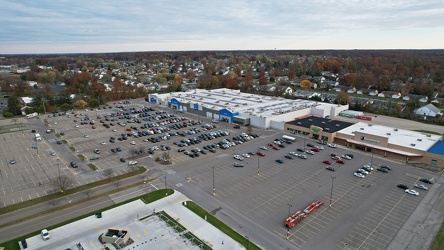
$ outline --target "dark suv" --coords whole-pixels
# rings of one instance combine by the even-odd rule
[[[70,165],[72,168],[77,168],[78,167],[78,163],[76,162],[71,162]]]
[[[398,184],[397,187],[405,190],[408,189],[408,186],[404,184]]]

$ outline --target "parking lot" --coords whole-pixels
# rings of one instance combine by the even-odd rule
[[[429,173],[382,158],[360,151],[356,151],[342,147],[325,149],[308,156],[306,160],[298,158],[288,159],[283,156],[302,147],[305,141],[300,138],[294,143],[278,150],[270,149],[258,149],[283,135],[275,132],[225,150],[209,159],[202,159],[202,164],[189,164],[171,167],[185,180],[192,185],[197,185],[202,191],[213,192],[213,175],[216,198],[255,222],[273,232],[276,237],[289,240],[301,249],[323,249],[332,248],[331,243],[335,242],[336,249],[385,249],[401,227],[423,198],[427,191],[419,190],[419,196],[412,196],[396,186],[401,183],[412,186],[422,177],[432,177]],[[289,231],[283,224],[288,215],[300,210],[317,200],[322,200],[325,204]],[[353,172],[372,161],[375,167],[388,164],[393,169],[387,173],[374,170],[364,178],[353,177]],[[355,156],[353,160],[345,160],[344,165],[335,163],[329,155],[333,152],[342,155],[349,152]],[[235,155],[259,150],[265,153],[264,157],[254,155],[241,161],[234,159]],[[323,160],[332,161],[336,171],[327,171]],[[234,162],[242,163],[243,167],[233,167]],[[317,144],[313,141],[307,139],[305,143]],[[282,159],[284,163],[277,163],[275,159]],[[329,202],[332,193],[332,203],[330,208]]]
[[[187,126],[156,134],[134,137],[136,130],[130,127],[155,122],[147,121],[129,123],[127,118],[114,120],[99,122],[107,115],[131,108],[139,109],[141,104],[152,105],[138,101],[140,103],[113,104],[111,109],[101,109],[56,115],[48,114],[40,119],[27,120],[26,129],[23,133],[17,131],[0,135],[0,140],[8,142],[0,145],[2,150],[1,173],[1,201],[4,206],[55,192],[48,183],[51,178],[64,174],[74,177],[77,186],[103,179],[103,170],[111,168],[118,174],[129,172],[127,161],[134,160],[150,169],[156,168],[168,175],[176,174],[181,181],[174,184],[179,191],[185,185],[190,185],[208,193],[215,193],[215,198],[271,232],[276,239],[287,239],[300,249],[331,249],[333,244],[338,249],[385,249],[404,223],[421,201],[427,191],[419,190],[419,196],[414,196],[395,186],[400,183],[412,186],[422,177],[431,178],[433,174],[368,153],[343,147],[331,148],[324,145],[325,149],[307,155],[307,159],[284,157],[291,152],[299,153],[298,148],[308,148],[306,144],[321,145],[308,138],[297,137],[296,142],[272,149],[268,144],[281,137],[283,133],[270,130],[252,129],[259,136],[239,144],[234,137],[246,132],[245,128],[236,129],[230,124],[220,123],[215,127],[203,130],[203,126],[212,124],[210,118],[197,117],[164,109],[171,117],[186,117]],[[283,224],[288,216],[318,200],[324,201],[324,205],[289,230]],[[353,177],[356,170],[370,162],[375,166],[388,165],[394,169],[386,173],[374,170],[364,178]],[[193,157],[178,151],[188,151],[221,142],[224,138],[230,140],[230,147],[222,150],[221,145],[214,148],[214,154],[207,149],[205,155],[198,151]],[[181,144],[183,139],[202,138],[202,134],[216,131],[226,131],[230,134],[195,143]],[[354,158],[338,165],[330,156],[333,152],[341,156],[347,153],[353,154]],[[166,155],[172,159],[172,165],[162,165],[154,161]],[[42,136],[44,140],[36,142],[30,129],[36,129]],[[336,171],[327,171],[324,161],[331,161]],[[166,140],[162,139],[152,142],[145,139],[164,137],[167,133],[172,135]],[[251,153],[250,158],[244,157],[242,161],[235,159],[233,155],[241,155]],[[147,112],[154,116],[163,109],[156,106],[154,111]],[[99,171],[93,171],[88,167],[88,163],[94,163]],[[79,163],[79,168],[68,167],[73,160]],[[185,124],[180,121],[158,126],[165,127],[175,124]],[[173,135],[173,132],[188,132],[185,136]],[[77,155],[82,155],[87,159],[83,162]],[[102,123],[115,123],[107,128]],[[257,150],[263,152],[264,156],[256,155]],[[122,150],[114,153],[110,150],[118,148]],[[239,163],[244,167],[234,167],[234,163]],[[68,147],[75,147],[76,153],[72,152]],[[101,149],[99,154],[94,153],[94,149]],[[160,150],[166,144],[170,149]],[[156,146],[158,150],[147,151]],[[47,129],[55,130],[46,134]],[[95,156],[100,159],[88,160]],[[259,149],[264,145],[268,149]],[[163,122],[164,118],[154,123]],[[84,119],[87,114],[90,120]],[[110,137],[116,138],[111,142]],[[277,159],[283,160],[278,164]]]

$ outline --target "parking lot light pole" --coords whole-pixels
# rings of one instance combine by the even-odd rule
[[[292,205],[291,204],[287,204],[288,206],[288,217],[290,217],[291,213],[290,208],[291,210]]]
[[[165,183],[165,188],[166,194],[165,195],[169,194],[167,192],[167,182],[166,181],[167,177],[166,176],[164,177]]]
[[[257,172],[258,177],[260,174],[259,161],[260,157],[258,154],[257,158],[258,157]]]
[[[332,198],[333,190],[334,180],[337,178],[333,176],[331,176],[332,182],[331,190],[330,199],[329,207],[333,206],[332,205]]]
[[[373,165],[373,149],[371,152],[371,158],[370,167],[374,166]]]
[[[214,166],[212,167],[213,171],[212,175],[213,179],[213,195],[215,195],[215,176],[214,171],[215,173],[215,167]]]

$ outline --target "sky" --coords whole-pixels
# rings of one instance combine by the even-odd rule
[[[301,50],[324,49],[444,49],[444,1],[438,0],[247,0],[118,0],[0,0],[0,54],[93,53],[106,52],[149,51],[241,50]]]

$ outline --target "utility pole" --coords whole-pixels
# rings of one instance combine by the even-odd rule
[[[332,182],[331,191],[330,198],[330,202],[329,207],[333,206],[332,205],[332,198],[333,190],[334,180],[337,178],[333,176],[331,176]]]
[[[258,177],[260,174],[259,161],[260,157],[258,154],[257,158],[258,157],[257,172]]]
[[[213,171],[213,195],[215,195],[215,176],[214,171],[215,173],[215,167],[214,166],[212,167]]]
[[[288,206],[288,217],[290,217],[291,213],[290,208],[293,206],[291,204],[287,204]]]
[[[167,177],[166,176],[164,177],[165,183],[165,190],[166,194],[164,195],[167,195],[168,194],[167,189],[167,182],[166,181]]]

